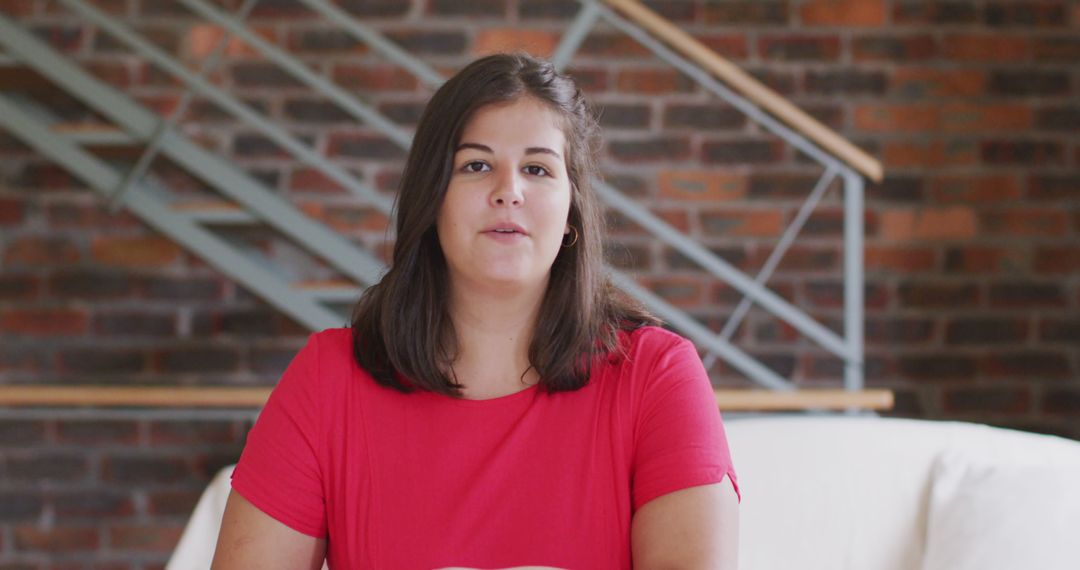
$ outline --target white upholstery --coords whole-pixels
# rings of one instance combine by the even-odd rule
[[[1040,520],[1028,521],[1027,536],[1059,536],[1063,531],[1054,524],[1080,518],[1080,498],[1074,486],[1080,483],[1080,442],[972,424],[877,418],[796,416],[727,421],[728,436],[743,493],[741,516],[740,568],[744,570],[908,570],[1050,568],[1080,569],[1076,548],[1055,540],[1025,542],[1006,536],[1008,519],[981,522],[981,533],[968,535],[968,544],[956,544],[957,528],[975,521],[951,520],[949,537],[935,535],[931,498],[935,494],[937,515],[951,490],[977,488],[981,481],[968,476],[971,466],[979,466],[975,473],[1011,471],[1014,465],[1026,465],[1040,475],[1041,489],[1021,485],[1013,488],[1012,509],[1022,514],[1033,501],[1047,509]],[[971,559],[991,546],[1007,548],[1013,559],[980,560],[980,566],[958,566],[955,559],[945,565],[923,566],[928,542],[934,544],[941,561],[943,544]],[[1056,560],[1055,565],[1015,564],[1014,560]],[[982,505],[995,501],[991,494],[979,493],[965,497],[978,496]],[[1077,537],[1080,543],[1079,525],[1067,532]],[[1048,504],[1047,496],[1059,498]]]
[[[726,426],[741,489],[740,570],[942,570],[1015,568],[1080,569],[1080,549],[1060,537],[1080,535],[1080,442],[971,424],[881,418],[792,416],[727,420]],[[216,477],[202,497],[168,566],[168,570],[208,569],[232,472],[228,467]],[[1005,487],[1011,490],[1010,501],[996,501]],[[1023,521],[1024,534],[1016,535],[1017,521]],[[978,516],[978,525],[970,526],[969,516]]]

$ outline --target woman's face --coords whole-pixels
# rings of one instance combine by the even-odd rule
[[[565,136],[558,126],[558,115],[544,104],[530,97],[521,97],[511,102],[485,106],[476,111],[465,127],[453,161],[453,172],[436,221],[437,232],[453,285],[479,289],[504,289],[535,286],[544,287],[568,226],[571,191],[565,160]]]

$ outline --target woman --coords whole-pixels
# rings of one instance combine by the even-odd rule
[[[542,566],[577,568],[735,568],[738,518],[735,476],[709,382],[692,344],[654,325],[654,319],[611,287],[601,271],[601,213],[588,183],[595,170],[598,129],[577,87],[548,63],[523,55],[495,55],[473,62],[439,89],[424,111],[405,168],[397,205],[397,235],[390,272],[359,299],[351,328],[315,333],[290,365],[253,428],[235,472],[213,568],[318,568],[325,557],[332,568],[408,568]]]

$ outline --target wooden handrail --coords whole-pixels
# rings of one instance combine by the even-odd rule
[[[138,407],[161,408],[257,408],[264,405],[271,391],[272,387],[172,387],[150,386],[28,386],[10,385],[0,387],[0,407]],[[892,408],[894,395],[888,390],[845,391],[841,390],[803,390],[788,392],[765,390],[740,390],[714,390],[719,408],[726,411],[769,411],[819,409],[840,410],[854,407],[879,410]]]
[[[728,85],[767,112],[779,119],[804,136],[875,182],[882,182],[884,173],[881,163],[791,103],[771,89],[681,29],[677,27],[636,0],[603,0],[610,6]]]

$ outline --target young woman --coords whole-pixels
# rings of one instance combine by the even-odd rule
[[[671,568],[735,568],[737,557],[738,501],[735,475],[709,380],[691,343],[655,325],[654,319],[607,283],[601,261],[602,216],[591,189],[599,131],[578,88],[548,63],[525,55],[494,55],[471,63],[436,92],[422,116],[406,165],[397,204],[397,235],[390,272],[361,296],[351,327],[314,333],[286,371],[249,436],[235,472],[213,568],[318,568],[325,558],[331,568],[426,569],[446,567]]]

